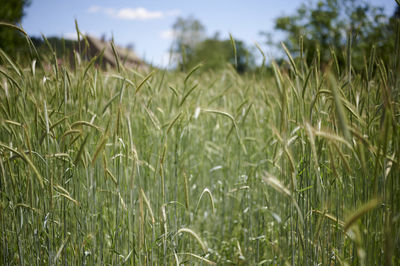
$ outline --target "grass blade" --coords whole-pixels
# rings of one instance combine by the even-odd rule
[[[192,230],[188,228],[182,228],[178,230],[176,234],[177,235],[181,233],[186,233],[194,237],[194,238],[199,244],[204,252],[205,253],[207,252],[207,248],[206,246],[199,236]]]
[[[344,226],[344,231],[347,232],[350,227],[359,219],[368,212],[376,208],[381,202],[381,201],[377,199],[373,199],[363,205],[351,215],[347,219]]]

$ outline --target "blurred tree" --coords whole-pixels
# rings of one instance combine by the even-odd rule
[[[179,61],[178,64],[179,69],[183,71],[187,70],[202,62],[204,63],[204,68],[216,70],[217,69],[225,67],[228,62],[235,65],[235,56],[231,41],[229,40],[220,40],[218,31],[213,38],[206,38],[205,28],[200,21],[191,16],[185,18],[179,17],[173,25],[172,31],[174,35],[173,48],[173,52],[178,55],[177,57]],[[242,73],[250,69],[254,64],[254,57],[246,47],[243,41],[236,40],[237,72]]]
[[[205,37],[205,28],[200,21],[196,19],[192,16],[186,18],[178,17],[176,21],[173,25],[173,33],[174,37],[173,48],[173,52],[177,54],[179,59],[178,63],[181,70],[185,69],[188,61],[190,61],[194,51],[196,47]]]
[[[0,22],[6,22],[11,24],[15,24],[20,23],[24,15],[24,8],[30,4],[30,0],[1,0],[0,17]],[[0,26],[0,48],[4,50],[7,54],[13,54],[19,50],[22,45],[24,45],[24,39],[20,32],[5,26]]]
[[[352,59],[355,67],[359,63],[362,65],[363,56],[371,50],[374,43],[378,55],[388,58],[388,52],[392,49],[394,42],[393,27],[389,27],[389,21],[383,12],[383,8],[373,6],[366,1],[358,0],[321,0],[307,5],[303,3],[294,15],[278,17],[275,22],[275,28],[287,33],[287,39],[285,42],[294,55],[298,55],[300,51],[300,47],[299,38],[303,35],[303,49],[305,52],[305,58],[308,64],[319,55],[320,63],[325,64],[331,59],[331,51],[334,51],[341,66],[345,63],[346,54],[346,45],[350,39],[352,48]]]
[[[214,38],[210,38],[203,41],[198,44],[195,49],[188,63],[189,68],[193,67],[201,62],[205,63],[203,68],[215,70],[220,69],[226,67],[226,64],[229,63],[235,66],[235,57],[234,50],[232,46],[231,40],[219,40],[217,33]],[[236,70],[237,68],[238,73],[243,73],[253,68],[255,64],[255,60],[253,55],[245,45],[243,41],[235,40],[236,51],[237,65]]]

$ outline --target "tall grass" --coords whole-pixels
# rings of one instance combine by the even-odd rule
[[[0,84],[0,198],[0,256],[3,265],[86,264],[92,265],[113,264],[148,265],[196,264],[337,265],[395,265],[400,263],[399,112],[399,83],[394,69],[373,57],[365,63],[365,73],[344,71],[335,65],[323,72],[318,64],[308,65],[300,58],[293,58],[287,48],[283,47],[288,56],[288,69],[283,69],[274,64],[274,76],[256,75],[239,76],[231,65],[217,73],[204,72],[198,65],[187,74],[157,70],[147,73],[139,73],[120,64],[118,72],[96,69],[94,62],[76,61],[74,70],[42,55],[29,64],[19,65],[1,51]]]

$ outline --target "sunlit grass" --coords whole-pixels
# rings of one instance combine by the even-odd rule
[[[157,70],[141,73],[119,66],[119,71],[101,71],[93,62],[77,61],[75,69],[43,59],[20,65],[1,53],[0,80],[0,119],[1,259],[3,264],[129,264],[133,265],[212,264],[323,265],[400,263],[400,248],[399,119],[398,84],[390,67],[377,60],[366,66],[372,73],[352,73],[351,80],[347,75],[338,76],[329,70],[322,72],[318,65],[308,66],[283,47],[288,56],[288,70],[273,65],[274,75],[238,75],[231,65],[216,73],[205,72],[199,65],[185,73]]]

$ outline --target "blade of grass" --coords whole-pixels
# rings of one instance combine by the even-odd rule
[[[347,218],[344,227],[344,231],[347,232],[348,230],[354,223],[368,212],[376,208],[381,202],[380,200],[375,198],[376,199],[373,199],[363,205]]]

